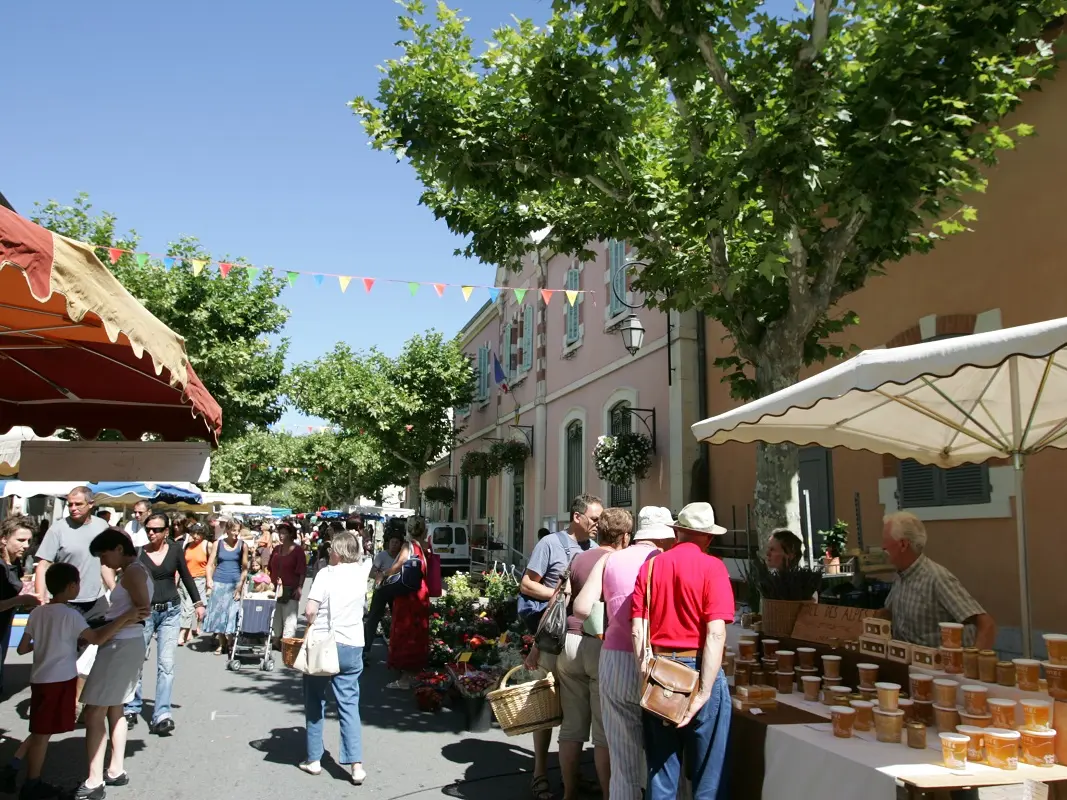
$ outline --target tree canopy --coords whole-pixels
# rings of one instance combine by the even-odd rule
[[[473,374],[470,362],[455,339],[446,339],[436,331],[411,337],[398,357],[391,358],[374,348],[365,353],[356,353],[342,342],[320,359],[294,366],[288,381],[288,395],[299,409],[310,415],[320,417],[338,426],[349,436],[369,436],[379,449],[383,461],[381,474],[407,477],[409,503],[417,503],[418,477],[450,447],[454,433],[450,411],[470,403],[473,392]]]
[[[581,255],[592,240],[629,239],[640,248],[635,283],[649,306],[700,310],[721,323],[732,337],[733,353],[718,361],[736,397],[750,399],[796,382],[803,365],[845,354],[836,333],[858,320],[840,302],[891,263],[968,227],[977,216],[964,197],[986,185],[981,169],[1034,130],[1023,122],[1005,128],[1002,121],[1055,65],[1052,48],[1041,36],[1065,10],[1063,0],[950,0],[936,4],[819,0],[789,20],[768,15],[757,0],[557,0],[545,27],[523,19],[496,31],[492,42],[478,53],[461,17],[442,3],[429,21],[422,0],[403,2],[401,56],[386,63],[375,102],[361,97],[352,102],[374,146],[408,162],[426,188],[420,201],[468,241],[464,254],[513,268],[532,245],[532,234],[551,226],[551,248]],[[760,531],[797,521],[795,447],[780,445],[759,447],[755,512]]]
[[[133,230],[120,235],[116,216],[106,212],[94,216],[88,195],[80,193],[68,207],[53,200],[36,206],[33,220],[50,230],[73,239],[97,245],[97,254],[129,291],[156,317],[185,338],[187,351],[195,371],[224,411],[221,441],[242,435],[251,428],[263,429],[277,421],[283,410],[282,385],[288,342],[284,338],[273,344],[269,338],[281,333],[289,313],[278,300],[285,281],[266,270],[253,277],[249,270],[235,269],[226,277],[205,271],[195,276],[189,262],[193,259],[211,260],[211,256],[195,238],[186,236],[168,245],[167,254],[182,260],[169,270],[151,259],[140,264],[131,251],[126,253],[113,265],[107,248],[138,249],[139,238]],[[225,259],[234,263],[244,263],[239,259]]]

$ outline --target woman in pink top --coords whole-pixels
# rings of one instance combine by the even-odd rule
[[[640,686],[631,639],[631,600],[638,574],[645,561],[674,544],[673,520],[668,509],[650,506],[641,509],[632,546],[601,559],[593,568],[573,604],[573,616],[583,619],[589,616],[597,602],[603,600],[605,607],[606,626],[599,664],[599,692],[604,732],[608,745],[611,772],[609,800],[641,800],[647,782],[640,703]]]

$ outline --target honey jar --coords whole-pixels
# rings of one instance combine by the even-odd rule
[[[996,678],[997,656],[995,651],[991,650],[980,650],[978,654],[978,660],[979,680],[986,683],[996,683]]]
[[[926,726],[923,722],[917,721],[913,721],[906,724],[906,734],[907,744],[909,748],[918,749],[926,749]]]
[[[1003,686],[1014,687],[1016,683],[1015,672],[1015,665],[1010,661],[998,661],[996,665],[996,671],[997,683]]]
[[[978,662],[979,654],[978,648],[964,648],[962,653],[963,663],[963,673],[966,678],[973,680],[979,680],[980,678]]]

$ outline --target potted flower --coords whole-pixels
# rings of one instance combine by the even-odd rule
[[[600,436],[593,452],[593,456],[598,476],[612,485],[630,485],[635,479],[640,480],[647,476],[652,463],[652,442],[650,437],[645,434],[630,432],[609,436]]]
[[[505,440],[492,443],[489,452],[490,458],[498,465],[498,469],[506,469],[513,474],[530,456],[530,448],[524,441],[512,440]]]
[[[485,695],[492,689],[496,679],[479,670],[473,670],[457,676],[456,685],[462,698],[466,717],[466,730],[470,732],[485,732],[490,729],[492,716],[491,709]]]
[[[455,499],[455,493],[453,489],[447,486],[429,486],[424,489],[422,493],[424,498],[430,502],[448,506],[452,505]]]
[[[844,553],[844,549],[846,545],[848,536],[848,524],[839,518],[828,531],[819,531],[825,552],[824,562],[827,574],[836,574],[840,572],[840,558]]]
[[[490,477],[499,473],[499,467],[489,452],[473,450],[465,453],[461,462],[461,474],[466,477]]]
[[[433,713],[441,709],[443,703],[441,693],[431,686],[421,686],[416,688],[414,694],[416,702],[417,708],[421,711]]]

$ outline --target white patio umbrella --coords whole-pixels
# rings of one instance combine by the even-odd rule
[[[1026,656],[1032,651],[1024,483],[1025,456],[1048,447],[1067,448],[1067,317],[1008,329],[896,348],[864,351],[854,358],[778,392],[692,426],[696,439],[714,444],[737,442],[789,443],[866,450],[945,468],[1011,456],[1015,470],[1017,535],[1023,646]]]

